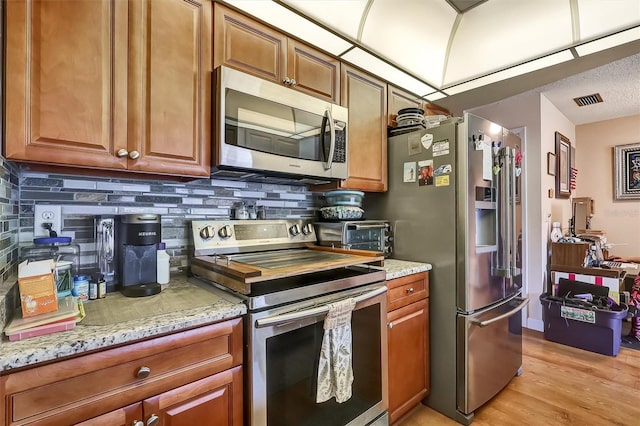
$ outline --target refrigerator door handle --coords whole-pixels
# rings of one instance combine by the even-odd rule
[[[498,243],[497,260],[495,270],[495,274],[503,277],[510,278],[512,273],[511,264],[511,254],[514,249],[510,246],[513,242],[512,236],[513,232],[512,224],[514,220],[514,216],[511,210],[511,206],[514,200],[512,197],[513,192],[512,187],[511,177],[514,173],[512,165],[513,160],[511,155],[509,147],[503,147],[498,152],[498,161],[502,166],[500,170],[496,175],[497,199]]]
[[[510,234],[511,240],[511,260],[510,264],[512,277],[520,275],[520,270],[517,266],[518,250],[518,236],[516,230],[517,226],[516,221],[516,180],[515,149],[509,148],[509,163],[511,167],[509,178],[511,182],[510,189],[510,204],[511,216],[510,214],[511,224]]]
[[[522,302],[513,309],[505,313],[495,317],[489,320],[483,321],[473,318],[468,319],[471,323],[480,327],[484,327],[488,326],[505,318],[507,318],[517,313],[529,304],[529,298],[523,298],[517,297],[512,300],[518,300]]]

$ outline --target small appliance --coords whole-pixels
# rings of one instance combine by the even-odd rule
[[[315,223],[316,231],[318,240],[318,244],[331,247],[375,251],[383,253],[385,257],[390,256],[393,251],[393,238],[389,222],[385,220],[362,220],[350,221],[328,221]]]
[[[299,184],[324,183],[347,177],[348,142],[347,137],[348,109],[344,107],[227,67],[219,67],[216,71],[216,98],[215,121],[218,131],[215,135],[216,145],[212,176],[230,179],[258,180],[265,175],[269,177],[300,177]]]
[[[161,242],[161,220],[160,215],[152,214],[127,214],[115,216],[115,232],[116,276],[123,294],[128,297],[137,297],[154,295],[161,291],[161,285],[157,283],[157,244]]]

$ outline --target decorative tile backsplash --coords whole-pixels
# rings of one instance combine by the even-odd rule
[[[0,324],[4,324],[7,316],[11,314],[17,300],[17,275],[19,235],[19,190],[18,169],[12,164],[0,157]]]
[[[80,246],[82,269],[88,272],[95,267],[95,241],[93,217],[97,215],[108,215],[145,212],[160,214],[162,218],[162,240],[167,244],[167,251],[171,256],[171,269],[187,265],[189,256],[193,249],[190,224],[191,219],[225,219],[231,217],[234,203],[242,200],[249,204],[265,207],[267,218],[311,218],[317,215],[317,197],[304,186],[267,184],[248,182],[202,179],[186,182],[147,180],[137,178],[123,179],[68,175],[27,171],[19,171],[20,205],[19,241],[21,246],[28,246],[33,242],[34,204],[52,204],[61,206],[63,223],[59,235],[72,237]]]

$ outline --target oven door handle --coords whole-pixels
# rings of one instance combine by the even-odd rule
[[[374,229],[383,229],[387,227],[385,224],[349,224],[347,228],[357,230]]]
[[[319,315],[329,311],[329,308],[327,304],[308,309],[281,314],[263,318],[256,320],[255,326],[259,328],[278,325]],[[384,286],[380,286],[380,287],[354,297],[353,298],[356,303],[359,303],[377,296],[386,292],[388,287]]]

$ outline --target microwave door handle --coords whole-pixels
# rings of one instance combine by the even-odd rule
[[[386,225],[382,224],[349,224],[349,229],[357,230],[378,229],[384,229]]]
[[[270,326],[275,326],[310,317],[316,316],[324,313],[328,313],[329,309],[328,305],[323,305],[312,308],[276,315],[259,319],[256,320],[255,327],[260,328]],[[356,304],[375,297],[386,292],[388,287],[384,286],[381,286],[370,291],[366,292],[354,297],[353,298]]]
[[[336,134],[335,124],[330,110],[327,108],[325,116],[329,124],[330,132],[330,144],[328,156],[327,160],[325,164],[325,170],[331,169],[332,165],[335,148],[335,132]],[[322,134],[324,140],[324,127],[323,125]]]

